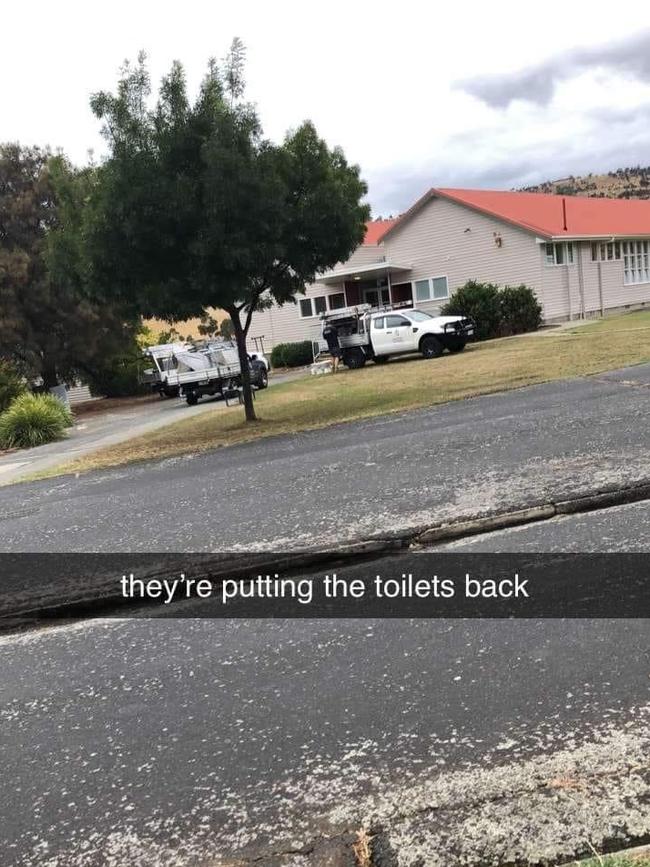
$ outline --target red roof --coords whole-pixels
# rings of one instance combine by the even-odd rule
[[[367,229],[363,244],[366,245],[374,245],[378,244],[382,236],[398,222],[400,218],[396,218],[392,219],[380,219],[367,222],[366,225]]]
[[[650,235],[650,200],[626,199],[614,199],[506,191],[472,190],[442,188],[433,189],[410,210],[413,211],[432,196],[442,196],[545,236],[594,236],[598,237]],[[564,220],[564,207],[566,212],[566,230]]]

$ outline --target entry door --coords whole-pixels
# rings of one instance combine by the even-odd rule
[[[374,288],[364,289],[363,293],[364,299],[364,303],[370,304],[373,307],[377,307],[387,305],[390,303],[390,294],[387,287]]]

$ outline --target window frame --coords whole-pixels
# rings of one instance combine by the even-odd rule
[[[548,267],[555,267],[572,266],[576,264],[576,246],[574,241],[552,241],[544,243],[544,264]],[[565,261],[558,261],[558,249],[562,249],[562,256]],[[551,252],[548,248],[552,248]]]
[[[449,280],[447,274],[439,274],[427,278],[423,278],[411,281],[412,287],[412,294],[413,304],[416,309],[419,303],[441,302],[448,300],[450,296],[449,289]],[[434,282],[438,280],[445,280],[446,295],[435,297]],[[428,297],[424,299],[417,298],[417,286],[424,283],[428,283]]]
[[[316,296],[310,296],[297,299],[299,303],[300,317],[302,319],[318,318],[321,314],[320,312],[316,311],[316,305],[315,303],[317,299],[323,299],[325,306],[324,310],[322,312],[327,312],[327,306],[326,295],[320,295]],[[302,305],[306,302],[309,303],[311,312],[307,315],[304,314]]]
[[[346,300],[345,291],[331,293],[326,296],[328,309],[331,311],[336,310],[342,309],[346,307]],[[342,305],[336,307],[332,306],[332,298],[342,297],[343,301]]]
[[[327,301],[327,296],[323,295],[319,296],[313,296],[313,305],[314,315],[317,316],[321,315],[327,312],[328,308]],[[321,307],[323,309],[318,309],[318,302],[322,302]]]
[[[591,262],[601,262],[622,261],[623,257],[622,248],[623,241],[618,240],[614,241],[596,241],[591,243]]]
[[[650,240],[644,239],[630,239],[621,242],[621,249],[623,260],[623,282],[625,286],[632,286],[650,283]]]

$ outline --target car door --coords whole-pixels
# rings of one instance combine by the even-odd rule
[[[392,352],[404,352],[411,351],[414,347],[414,336],[411,321],[401,315],[392,314],[386,316],[385,330],[387,339],[389,338]]]
[[[387,354],[390,352],[390,347],[392,336],[386,333],[385,316],[374,316],[371,321],[371,340],[374,352],[378,355]]]

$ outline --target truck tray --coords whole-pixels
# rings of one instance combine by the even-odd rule
[[[216,366],[199,370],[193,370],[181,372],[175,371],[169,371],[167,375],[167,381],[169,385],[183,385],[196,382],[201,383],[216,380],[228,380],[241,374],[241,364],[232,364],[234,365]]]

